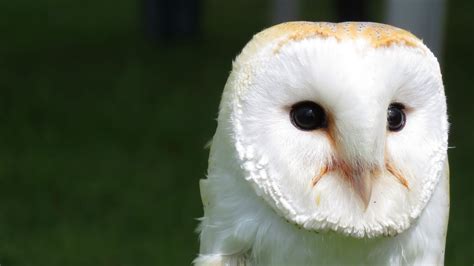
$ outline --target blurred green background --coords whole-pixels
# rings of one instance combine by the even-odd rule
[[[202,212],[197,180],[205,177],[208,151],[203,148],[215,131],[218,103],[233,59],[253,34],[270,25],[268,1],[230,1],[206,0],[201,2],[200,34],[194,38],[152,43],[144,38],[139,2],[128,0],[76,1],[54,0],[16,0],[0,2],[0,262],[1,266],[18,265],[189,265],[198,251],[198,238],[194,231]],[[445,34],[445,46],[442,66],[448,99],[451,128],[449,156],[451,165],[451,212],[446,261],[446,265],[472,265],[474,261],[473,220],[474,182],[471,174],[474,126],[472,122],[474,87],[474,46],[473,1],[448,1]],[[307,1],[301,1],[301,19],[316,21],[335,21],[332,1]],[[381,20],[381,4],[372,4],[369,15],[375,20]]]

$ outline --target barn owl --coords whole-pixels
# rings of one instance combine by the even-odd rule
[[[200,252],[194,263],[198,265],[402,265],[443,265],[449,208],[449,173],[447,155],[448,129],[446,100],[439,65],[436,58],[422,42],[407,31],[384,24],[351,22],[337,23],[290,22],[274,26],[255,35],[237,58],[224,89],[219,112],[217,129],[211,144],[207,179],[199,181],[204,211],[200,226]]]

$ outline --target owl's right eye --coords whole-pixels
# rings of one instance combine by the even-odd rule
[[[319,105],[313,102],[309,101],[302,101],[304,102],[299,102],[293,105],[290,112],[290,118],[293,125],[298,129],[307,131],[311,130],[315,130],[321,128],[327,128],[327,121],[325,112],[323,108]]]

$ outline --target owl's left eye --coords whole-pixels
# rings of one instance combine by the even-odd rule
[[[319,105],[313,102],[309,101],[305,101],[294,104],[292,107],[290,114],[291,121],[294,126],[301,130],[305,130],[306,131],[318,129],[327,127],[327,121],[325,112],[323,108]]]
[[[400,131],[405,126],[406,120],[406,116],[404,111],[405,107],[402,104],[398,103],[394,103],[389,106],[389,107],[387,111],[387,119],[388,129],[391,131]]]

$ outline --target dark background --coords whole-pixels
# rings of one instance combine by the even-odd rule
[[[239,1],[201,0],[198,32],[181,36],[165,35],[151,41],[145,33],[143,5],[131,0],[74,1],[58,0],[1,0],[0,5],[0,260],[1,266],[18,265],[189,265],[198,251],[197,236],[194,231],[202,212],[197,180],[205,177],[208,151],[203,148],[213,135],[220,96],[234,58],[253,34],[271,25],[269,1]],[[473,217],[473,144],[474,46],[473,1],[448,1],[442,67],[448,100],[451,128],[449,152],[451,167],[451,211],[446,260],[447,265],[470,265],[474,264]],[[336,13],[330,0],[312,1],[301,1],[301,20],[322,21],[336,21]],[[371,20],[382,21],[383,6],[375,3],[370,5],[368,15]]]

